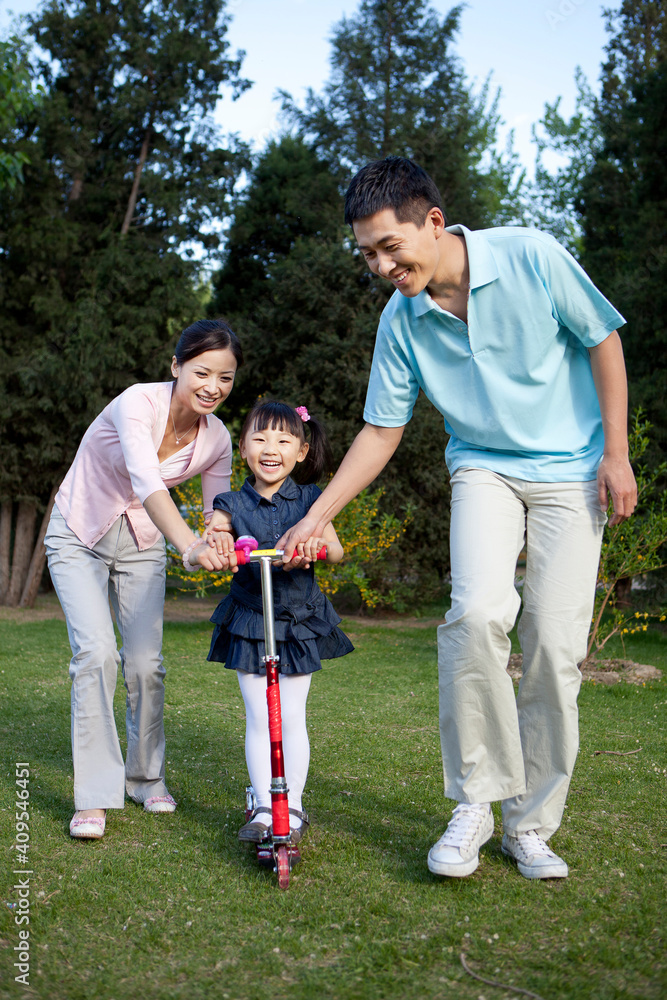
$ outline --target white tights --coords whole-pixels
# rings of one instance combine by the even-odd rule
[[[290,808],[302,811],[302,795],[308,772],[310,756],[310,748],[306,724],[306,705],[312,674],[283,675],[279,674],[284,758]],[[241,671],[236,671],[246,711],[246,731],[245,752],[250,781],[254,789],[258,807],[264,807],[270,815],[271,809],[270,783],[271,779],[270,746],[266,692],[267,688],[265,676]],[[300,826],[298,819],[290,817],[291,826]],[[270,822],[261,817],[257,817],[263,821]]]

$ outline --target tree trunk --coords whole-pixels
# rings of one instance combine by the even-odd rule
[[[632,577],[623,577],[617,581],[614,588],[615,600],[615,606],[623,608],[628,608],[632,606]]]
[[[146,130],[140,153],[139,160],[136,168],[132,187],[124,220],[121,229],[121,235],[127,235],[135,211],[142,171],[147,158],[150,140],[151,126],[149,125]]]
[[[21,501],[18,506],[13,550],[11,576],[5,602],[9,606],[14,607],[18,606],[25,584],[34,547],[35,527],[37,516],[36,505]]]
[[[382,157],[389,155],[393,148],[391,129],[393,87],[392,89],[393,49],[393,23],[389,12],[386,34],[385,55],[386,60],[383,120]]]
[[[46,556],[44,541],[58,485],[52,489],[47,507],[45,512],[27,573],[27,577],[19,603],[19,607],[33,607],[42,577]]]
[[[3,604],[9,587],[10,575],[11,543],[12,505],[12,501],[4,501],[0,507],[0,604]]]
[[[68,195],[68,202],[70,203],[80,199],[83,188],[83,176],[79,174],[74,176],[74,177],[70,191]]]

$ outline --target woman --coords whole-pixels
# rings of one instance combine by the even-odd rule
[[[50,573],[67,621],[71,647],[72,723],[75,811],[69,833],[76,838],[101,838],[105,831],[106,809],[123,809],[125,793],[150,812],[173,812],[177,805],[165,786],[164,675],[161,652],[165,575],[165,536],[183,555],[185,568],[194,568],[188,557],[212,571],[224,566],[215,549],[201,545],[176,508],[167,489],[201,473],[205,515],[210,516],[214,496],[229,489],[232,447],[229,432],[213,412],[231,391],[242,354],[238,340],[224,320],[204,321],[189,326],[181,335],[172,362],[173,382],[134,385],[110,402],[85,433],[74,460],[58,492],[45,541]],[[113,716],[113,700],[119,661],[127,691],[126,735],[128,752],[124,763]],[[109,598],[122,639],[122,650],[117,650]]]

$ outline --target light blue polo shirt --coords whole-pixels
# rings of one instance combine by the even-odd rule
[[[549,482],[594,480],[603,449],[602,423],[588,352],[626,321],[593,284],[574,258],[546,233],[522,227],[505,227],[473,232],[457,224],[446,231],[465,236],[471,273],[467,324],[438,306],[425,290],[411,299],[396,291],[385,308],[380,319],[364,414],[367,423],[394,428],[409,422],[420,387],[445,418],[445,428],[450,437],[445,453],[450,473],[461,467],[483,468],[523,480]],[[434,460],[439,452],[434,441]]]

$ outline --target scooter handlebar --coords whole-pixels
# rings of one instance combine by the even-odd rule
[[[284,550],[280,549],[261,549],[257,548],[253,550],[246,548],[240,548],[235,551],[237,561],[237,565],[242,566],[254,561],[258,561],[263,557],[269,557],[273,560],[282,558],[284,554]],[[317,560],[326,560],[327,552],[326,546],[323,546],[317,554]],[[297,556],[297,551],[295,548],[292,558]]]

